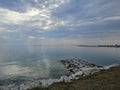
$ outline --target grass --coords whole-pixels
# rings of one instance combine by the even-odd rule
[[[89,76],[87,76],[84,78],[82,78],[78,80],[74,81],[70,83],[55,83],[50,86],[46,88],[39,88],[37,87],[30,90],[120,90],[120,67],[115,67],[113,68],[112,68],[108,70],[103,70],[99,72]]]

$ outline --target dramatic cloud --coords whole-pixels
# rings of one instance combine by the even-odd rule
[[[96,38],[103,41],[111,39],[111,37],[114,38],[114,42],[119,43],[118,39],[120,39],[120,7],[119,5],[120,1],[118,0],[108,0],[110,1],[102,0],[92,0],[94,1],[88,0],[14,0],[10,1],[2,0],[0,2],[0,39],[3,40],[13,40],[20,40],[18,41],[24,42],[29,40],[33,41],[46,40],[54,40],[52,41],[60,40],[64,39],[67,42],[78,42],[80,38],[80,41],[95,40],[97,41]],[[116,37],[117,39],[116,41],[115,39]]]
[[[22,25],[20,26],[32,27],[30,28],[34,27],[38,29],[42,29],[45,30],[49,29],[53,28],[52,29],[59,26],[63,25],[66,23],[63,21],[61,21],[56,18],[52,17],[51,14],[50,10],[46,9],[48,8],[45,9],[31,8],[25,12],[24,13],[8,10],[10,9],[2,9],[0,8],[1,17],[0,20],[2,25],[1,26],[4,24],[5,26],[5,24],[8,25]]]

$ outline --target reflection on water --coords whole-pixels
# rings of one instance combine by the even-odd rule
[[[23,45],[6,45],[2,46],[1,44],[0,49],[0,79],[10,79],[14,77],[15,78],[19,80],[21,78],[16,78],[19,77],[23,77],[28,79],[47,78],[57,78],[66,73],[65,69],[64,69],[63,65],[60,64],[59,60],[64,59],[78,58],[86,60],[89,62],[91,62],[100,65],[108,65],[114,63],[119,63],[120,65],[120,48],[107,48],[101,47],[103,48],[97,47],[86,47],[68,46],[41,46]]]
[[[25,73],[30,71],[27,67],[23,67],[16,65],[8,65],[4,67],[2,67],[0,68],[0,72],[4,77],[4,75],[7,76],[11,76],[24,75]]]

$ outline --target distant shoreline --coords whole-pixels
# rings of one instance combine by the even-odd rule
[[[120,48],[120,45],[76,45],[74,46],[83,47],[111,47]]]

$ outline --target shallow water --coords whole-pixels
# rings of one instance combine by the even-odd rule
[[[62,59],[69,59],[73,58],[82,59],[92,63],[94,63],[98,65],[107,65],[111,64],[116,63],[120,64],[120,48],[116,48],[98,47],[86,47],[68,46],[49,46],[31,45],[0,45],[0,85],[5,84],[18,83],[26,82],[30,80],[34,80],[44,78],[58,78],[62,75],[66,74],[66,70],[65,70],[63,65],[59,62]]]

